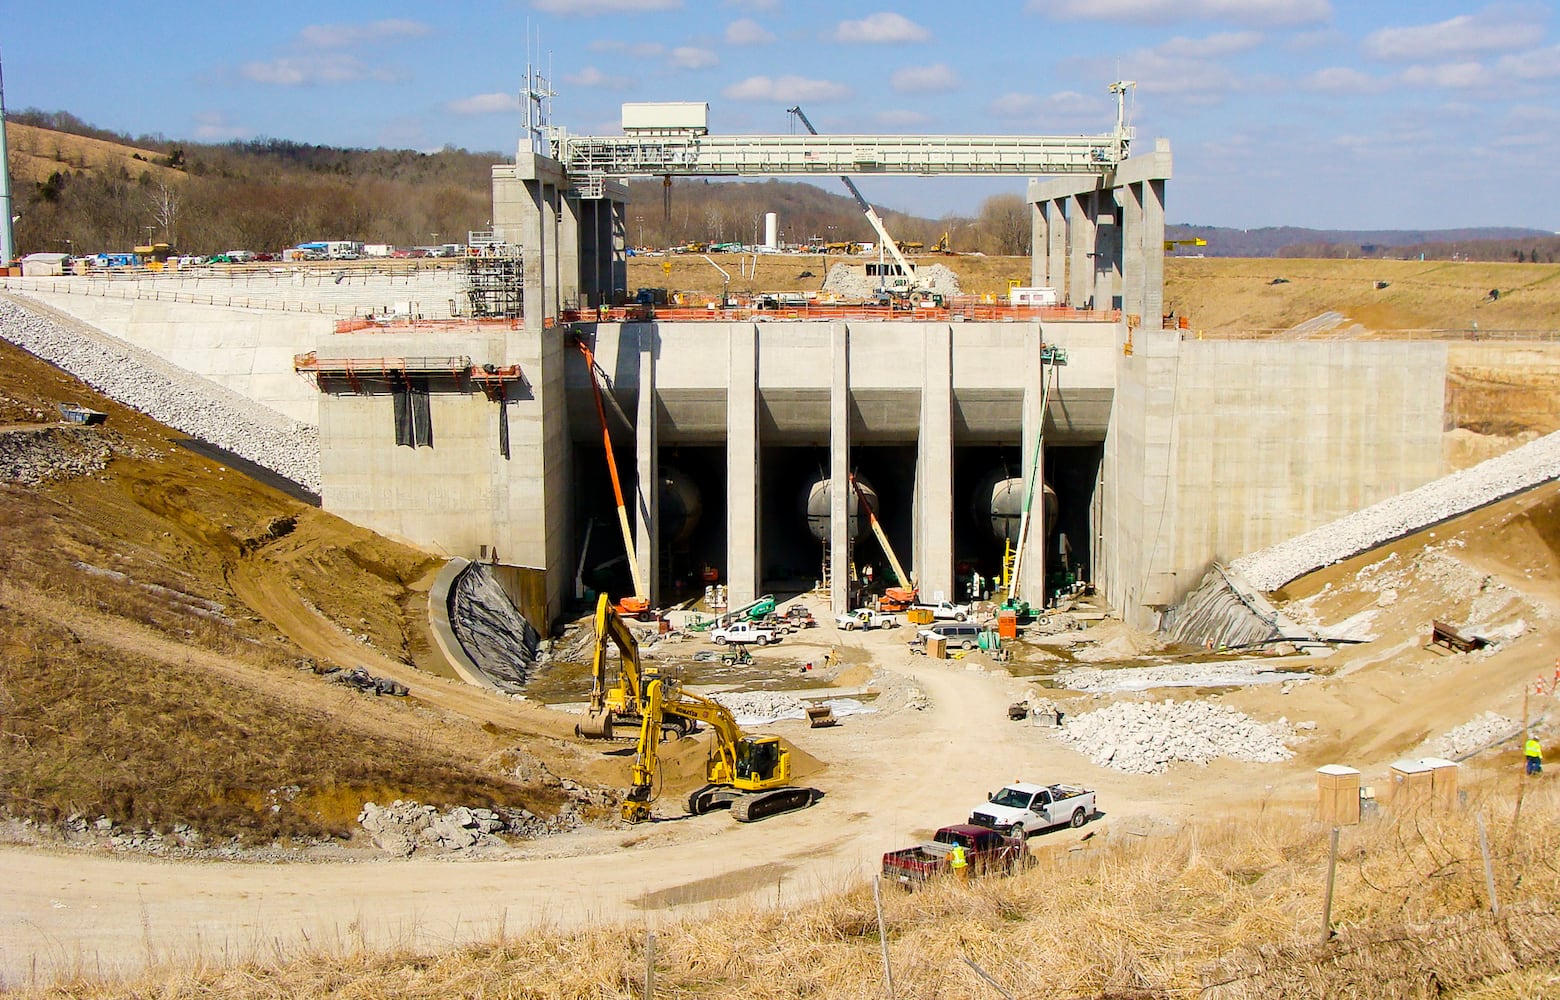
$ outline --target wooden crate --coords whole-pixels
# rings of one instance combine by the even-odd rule
[[[1317,786],[1318,792],[1317,821],[1331,825],[1354,825],[1360,821],[1360,797],[1361,779],[1359,770],[1344,765],[1330,764],[1317,769]]]
[[[1450,809],[1458,805],[1458,775],[1459,765],[1452,761],[1440,758],[1423,758],[1420,763],[1431,768],[1431,793],[1435,801],[1440,807]]]

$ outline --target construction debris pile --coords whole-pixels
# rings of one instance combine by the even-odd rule
[[[848,300],[870,300],[877,296],[882,280],[875,276],[868,276],[863,266],[837,263],[829,269],[822,288],[822,292],[833,294]],[[962,293],[957,275],[945,265],[938,264],[926,265],[916,266],[917,283],[922,290],[948,298]]]
[[[396,800],[384,808],[372,802],[365,802],[357,821],[376,846],[387,854],[402,857],[418,852],[466,852],[505,847],[501,835],[531,839],[576,829],[583,824],[577,804],[570,800],[553,818],[541,817],[525,809],[499,810],[458,806],[442,811],[432,806],[410,801]]]
[[[1497,457],[1383,501],[1278,544],[1235,560],[1229,567],[1260,591],[1271,591],[1304,574],[1341,561],[1360,552],[1560,476],[1560,432],[1555,432]]]
[[[318,428],[292,420],[229,389],[181,369],[141,349],[82,324],[65,324],[0,298],[0,337],[62,368],[99,391],[174,428],[258,464],[318,494],[320,488]]]
[[[46,427],[34,429],[8,431],[0,435],[0,481],[13,482],[27,486],[34,486],[47,479],[72,477],[91,474],[104,468],[113,451],[110,444],[98,429],[67,427]]]
[[[1423,746],[1423,755],[1455,760],[1469,756],[1497,742],[1518,735],[1523,729],[1517,721],[1493,712],[1486,713],[1448,732],[1428,740]]]
[[[1208,687],[1241,686],[1311,679],[1312,675],[1306,672],[1274,669],[1271,658],[1217,662],[1197,662],[1138,667],[1130,669],[1105,669],[1093,667],[1073,667],[1060,670],[1054,675],[1054,683],[1072,690],[1091,692],[1133,691],[1167,687]]]
[[[1206,764],[1220,757],[1259,763],[1279,762],[1294,755],[1285,744],[1295,738],[1294,730],[1284,718],[1266,725],[1226,707],[1199,700],[1166,702],[1119,702],[1095,711],[1066,717],[1056,732],[1057,738],[1089,757],[1093,763],[1129,773],[1146,774],[1164,773],[1172,762]]]

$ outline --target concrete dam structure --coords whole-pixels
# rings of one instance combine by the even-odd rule
[[[851,533],[852,491],[831,490],[827,545],[810,532],[804,503],[811,484],[860,476],[876,489],[882,528],[924,597],[962,599],[965,574],[1000,575],[1004,549],[972,501],[997,476],[1048,485],[1056,496],[1055,522],[1028,535],[1017,594],[1039,605],[1060,565],[1104,594],[1129,625],[1148,627],[1201,581],[1210,564],[1264,547],[1439,476],[1448,348],[1439,342],[1204,342],[1162,325],[1164,208],[1170,148],[1131,158],[1118,135],[1046,151],[1063,176],[1028,186],[1035,234],[1034,283],[1057,288],[1062,308],[992,317],[954,306],[883,317],[713,313],[715,320],[600,321],[600,309],[623,299],[623,189],[609,177],[580,182],[566,151],[522,147],[515,163],[494,167],[494,238],[519,249],[523,316],[416,323],[343,319],[407,298],[443,305],[459,298],[447,271],[403,283],[318,282],[329,314],[286,311],[310,292],[306,279],[239,296],[218,277],[142,281],[130,295],[93,294],[95,278],[8,281],[7,287],[319,428],[322,506],[350,520],[447,556],[517,567],[521,609],[539,626],[556,620],[583,587],[630,593],[603,441],[603,417],[623,479],[635,553],[655,605],[696,596],[713,575],[736,602],[826,579],[835,610],[847,611],[852,573],[871,564],[880,583],[894,584],[874,538]],[[673,510],[661,511],[663,469],[680,481]],[[620,136],[606,154],[590,145],[586,166],[625,156]],[[590,345],[598,370],[589,369],[576,341]]]

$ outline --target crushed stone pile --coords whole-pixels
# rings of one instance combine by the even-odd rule
[[[878,278],[866,276],[864,265],[837,263],[830,267],[821,290],[849,300],[871,299],[877,295],[880,283]],[[960,295],[962,291],[956,274],[946,266],[941,264],[922,265],[916,266],[916,273],[923,288],[927,291],[949,297]]]
[[[1129,668],[1104,669],[1092,667],[1072,667],[1058,671],[1054,678],[1056,683],[1072,690],[1094,692],[1146,690],[1157,687],[1201,687],[1238,686],[1277,683],[1311,679],[1313,675],[1305,671],[1275,669],[1270,660],[1252,659],[1236,661],[1170,664]]]
[[[1520,731],[1520,725],[1517,721],[1493,712],[1486,713],[1450,731],[1426,741],[1421,748],[1425,756],[1456,760],[1473,754],[1496,742],[1510,737]]]
[[[739,725],[753,725],[785,719],[804,719],[806,715],[803,702],[795,696],[778,692],[722,692],[711,697],[731,711]]]
[[[1286,719],[1266,725],[1224,706],[1203,701],[1119,702],[1092,712],[1066,717],[1055,736],[1088,757],[1093,763],[1129,773],[1161,774],[1174,762],[1205,764],[1220,757],[1259,763],[1279,762],[1294,755],[1285,744],[1296,735]]]
[[[79,324],[69,325],[0,297],[0,337],[66,370],[93,388],[169,426],[256,463],[318,494],[320,487],[318,428],[290,419],[231,390],[186,371],[121,340]]]
[[[1555,432],[1487,461],[1390,498],[1285,541],[1235,560],[1229,567],[1260,591],[1272,591],[1311,571],[1340,562],[1363,551],[1550,480],[1560,477],[1560,432]]]

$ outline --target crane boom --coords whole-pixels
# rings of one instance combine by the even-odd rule
[[[840,178],[846,186],[878,236],[881,244],[887,250],[906,279],[914,279],[915,267],[905,258],[897,243],[887,231],[885,225],[873,207],[864,197],[850,177],[841,174]],[[795,115],[811,135],[819,134],[805,114],[799,106],[793,106],[787,112]]]

